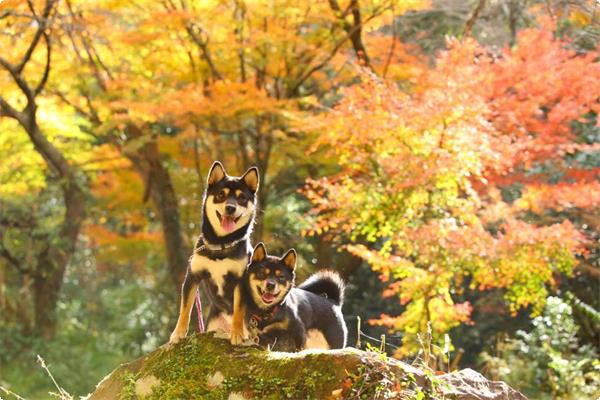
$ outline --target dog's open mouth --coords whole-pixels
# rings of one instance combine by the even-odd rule
[[[258,288],[262,300],[265,304],[269,304],[273,303],[276,299],[279,292],[275,293],[268,292],[264,292],[262,289]]]
[[[241,217],[241,215],[236,218],[232,216],[224,215],[222,216],[217,210],[216,212],[217,216],[221,224],[221,228],[226,232],[230,232],[234,230],[236,224],[239,220]]]

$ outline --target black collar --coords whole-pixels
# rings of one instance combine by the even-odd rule
[[[229,243],[213,244],[207,242],[202,235],[198,239],[196,246],[196,250],[199,251],[207,250],[212,251],[224,251],[233,248],[241,242],[247,240],[245,236],[239,239],[233,241]]]
[[[213,259],[218,259],[231,258],[238,259],[249,254],[248,243],[248,238],[244,237],[229,243],[217,244],[208,243],[204,237],[200,235],[195,243],[194,253]]]
[[[252,323],[253,320],[257,324],[261,322],[267,323],[275,320],[278,315],[283,308],[278,304],[273,307],[269,310],[260,310],[257,312],[252,313],[250,318]]]

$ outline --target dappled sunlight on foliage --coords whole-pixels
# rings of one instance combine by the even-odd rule
[[[483,354],[482,358],[494,379],[501,379],[522,388],[525,394],[547,398],[565,397],[570,398],[592,398],[600,392],[600,363],[595,349],[590,345],[580,346],[577,341],[578,328],[573,319],[572,307],[558,297],[549,297],[542,315],[533,319],[533,328],[530,332],[518,331],[516,338],[503,341],[499,346],[497,355]]]
[[[503,288],[511,313],[530,306],[534,315],[539,314],[557,273],[572,274],[577,255],[584,255],[586,239],[569,220],[542,226],[521,219],[523,211],[543,212],[548,207],[592,207],[600,201],[594,190],[599,181],[575,174],[576,165],[568,165],[565,182],[550,185],[548,173],[561,174],[560,169],[534,171],[534,163],[550,161],[549,156],[567,167],[564,157],[566,153],[594,151],[597,146],[578,143],[569,123],[597,110],[597,90],[600,86],[600,66],[594,53],[578,56],[546,30],[529,30],[522,33],[515,48],[493,57],[473,40],[449,41],[449,49],[438,56],[436,67],[420,80],[412,93],[401,92],[394,83],[382,81],[366,72],[362,76],[362,84],[346,90],[343,98],[333,109],[314,118],[309,129],[322,131],[313,149],[324,147],[340,163],[340,173],[308,182],[305,193],[313,203],[317,222],[307,235],[331,232],[353,242],[347,249],[365,260],[391,284],[383,295],[397,294],[407,310],[398,318],[386,316],[378,322],[413,335],[404,341],[403,352],[413,352],[418,345],[414,334],[424,331],[430,321],[438,338],[458,323],[469,321],[469,304],[453,304],[451,293],[461,290],[461,282],[469,275],[470,286],[481,289]],[[518,182],[525,184],[524,196],[510,206],[494,192],[494,185],[505,186]],[[559,77],[560,84],[548,85],[545,76]],[[569,196],[582,199],[568,204]],[[553,191],[562,193],[554,199]]]

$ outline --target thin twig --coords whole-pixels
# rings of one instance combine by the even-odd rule
[[[38,23],[38,28],[31,43],[20,62],[16,67],[17,74],[21,73],[31,58],[33,53],[44,33],[47,27],[47,21],[56,0],[48,0],[46,3],[43,11],[41,17],[38,17],[32,4],[30,0],[28,3],[29,7]]]
[[[384,79],[385,78],[395,50],[397,40],[396,21],[395,7],[392,4],[392,15],[393,13],[392,22],[392,42],[384,67],[382,75]]]
[[[59,397],[62,400],[71,400],[74,398],[67,392],[61,387],[60,387],[50,371],[42,357],[39,355],[37,355],[37,360],[40,364],[43,369],[44,369],[51,379],[54,385],[58,391]]]
[[[481,12],[485,6],[486,0],[480,0],[476,7],[475,8],[466,22],[464,26],[463,32],[463,36],[471,36],[472,30],[473,27],[475,23]]]
[[[4,392],[5,394],[13,396],[18,400],[28,400],[24,398],[13,392],[7,388],[1,385],[0,386],[0,391]]]

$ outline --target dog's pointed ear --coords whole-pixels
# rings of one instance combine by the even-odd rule
[[[292,272],[295,270],[297,258],[297,254],[295,250],[296,249],[291,248],[282,258],[281,256],[281,260]]]
[[[265,259],[267,254],[266,248],[264,244],[260,241],[255,247],[253,251],[252,258],[252,262],[259,262]]]
[[[251,167],[244,173],[241,179],[243,180],[253,193],[256,193],[258,189],[259,185],[259,175],[258,168],[256,167]]]
[[[224,179],[227,174],[226,173],[223,166],[219,161],[215,161],[212,166],[208,175],[208,177],[207,181],[208,185],[212,185]]]

